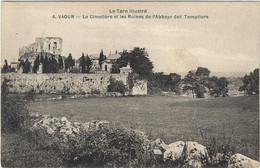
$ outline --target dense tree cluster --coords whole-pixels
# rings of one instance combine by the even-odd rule
[[[53,55],[50,57],[49,58],[46,54],[44,58],[42,54],[41,53],[41,57],[37,56],[34,62],[33,71],[33,73],[37,73],[37,70],[38,72],[41,64],[43,66],[41,66],[42,68],[42,73],[57,73],[59,69],[59,64],[58,62]]]
[[[168,75],[167,75],[162,72],[158,72],[160,73],[153,73],[149,76],[148,81],[148,92],[151,93],[159,93],[163,91],[173,92],[177,94],[180,94],[180,89],[181,77],[180,75],[175,73],[171,73]]]
[[[27,58],[26,61],[22,60],[20,61],[19,66],[21,69],[22,67],[23,73],[29,73],[31,69],[31,64],[28,60]]]
[[[84,73],[89,73],[90,71],[90,67],[91,69],[92,62],[89,56],[87,54],[85,57],[83,52],[82,55],[80,59],[80,65],[79,65],[81,69],[81,72]]]
[[[183,90],[184,92],[189,91],[191,91],[194,98],[196,94],[197,99],[198,98],[203,98],[205,93],[208,92],[209,92],[209,94],[215,97],[224,96],[222,97],[227,96],[228,90],[227,85],[228,87],[228,82],[226,78],[224,77],[219,78],[215,76],[209,78],[210,72],[207,68],[199,67],[198,67],[196,71],[194,70],[189,71],[188,73],[183,80]]]
[[[9,64],[8,66],[8,61],[6,60],[4,60],[4,64],[2,68],[1,69],[1,73],[14,72],[15,72],[15,68],[12,68]]]
[[[70,52],[67,58],[66,58],[64,62],[65,62],[65,70],[68,71],[69,69],[70,73],[72,71],[74,66],[75,66],[75,62],[73,58],[72,57],[71,53]]]
[[[252,73],[251,71],[250,73],[245,75],[243,79],[243,87],[242,85],[239,89],[239,91],[243,91],[248,94],[250,95],[255,94],[259,94],[259,68],[255,69]]]
[[[225,77],[221,77],[219,78],[215,76],[208,78],[208,84],[207,86],[209,90],[210,95],[215,96],[213,97],[218,97],[222,95],[224,97],[226,97],[228,94],[228,82],[226,78]]]
[[[119,68],[127,66],[128,63],[130,63],[130,67],[132,68],[134,73],[139,74],[139,77],[142,79],[146,78],[146,79],[152,74],[153,70],[154,67],[152,62],[150,61],[148,53],[144,50],[146,49],[144,48],[135,47],[134,49],[130,51],[125,50],[119,54],[122,55],[117,59],[116,63],[113,65],[112,69],[112,73],[119,73]]]

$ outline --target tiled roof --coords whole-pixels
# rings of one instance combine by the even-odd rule
[[[95,59],[99,59],[99,54],[92,54],[90,56],[89,54],[89,58],[92,60]]]
[[[108,58],[106,59],[112,59],[110,60],[117,59],[120,57],[120,54],[113,53],[115,54],[109,54]]]

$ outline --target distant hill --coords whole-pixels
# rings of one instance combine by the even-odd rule
[[[225,77],[244,77],[246,73],[247,74],[250,72],[212,72],[211,71],[210,76]],[[182,80],[185,76],[186,76],[188,72],[177,72],[177,74],[181,75]]]
[[[244,77],[246,73],[247,74],[250,72],[212,72],[211,71],[210,76],[225,77]]]

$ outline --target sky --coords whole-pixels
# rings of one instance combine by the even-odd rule
[[[79,58],[82,53],[94,54],[99,53],[102,48],[107,56],[111,52],[126,50],[130,50],[134,47],[138,47],[145,48],[149,55],[150,60],[153,62],[155,72],[175,73],[184,72],[195,69],[199,66],[206,67],[213,72],[249,72],[259,67],[259,2],[149,2],[123,2],[119,3],[111,2],[45,2],[2,2],[2,13],[1,66],[6,58],[8,62],[17,61],[18,57],[19,48],[29,44],[34,43],[36,37],[61,37],[63,40],[62,55],[67,56],[70,52],[74,58]],[[134,15],[182,15],[182,19],[83,19],[81,15],[126,15],[121,13],[109,13],[110,9],[122,9],[126,10],[133,9],[146,9],[147,13]],[[55,19],[51,17],[56,16],[65,14],[81,16],[81,18],[69,19]],[[208,16],[208,19],[184,19],[184,15],[195,15]]]

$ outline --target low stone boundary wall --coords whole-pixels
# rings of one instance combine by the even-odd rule
[[[42,74],[29,74],[7,73],[3,73],[1,79],[3,83],[4,78],[8,79],[8,83],[9,92],[16,93],[26,93],[33,90],[37,93],[41,93],[56,94],[63,93],[74,94],[95,93],[99,92],[103,94],[107,92],[107,86],[111,83],[109,82],[110,76],[116,80],[121,81],[127,86],[128,86],[127,80],[128,76],[127,74],[84,74],[64,73]],[[134,88],[131,91],[133,95],[140,94],[147,94],[147,82],[143,80],[142,81],[138,81],[134,84]]]

